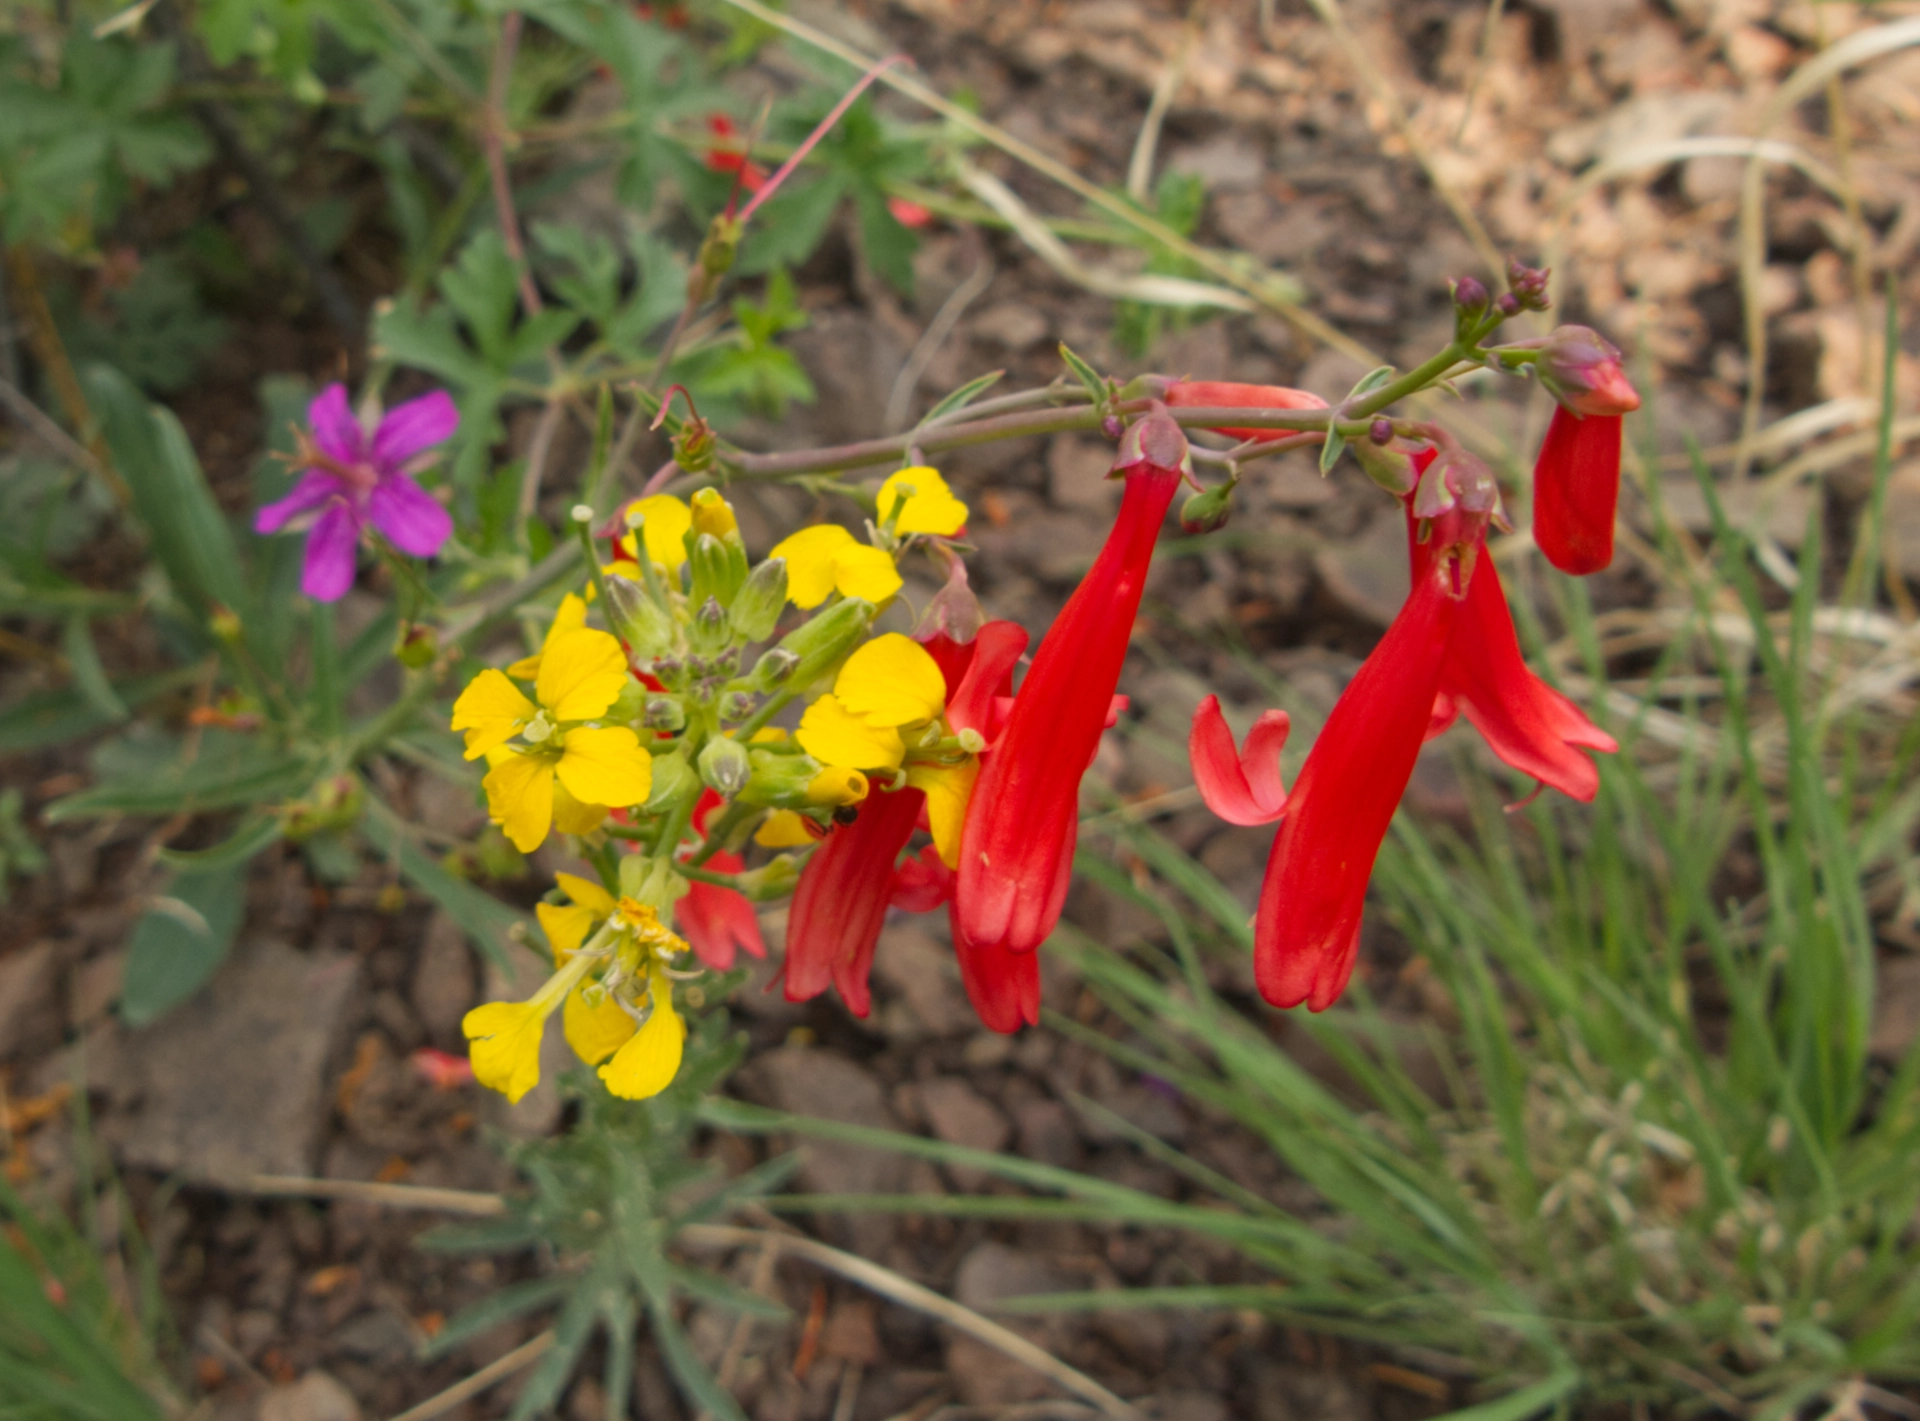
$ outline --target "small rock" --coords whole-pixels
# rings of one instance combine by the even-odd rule
[[[946,1368],[957,1397],[963,1405],[986,1408],[1006,1407],[1052,1395],[1052,1388],[1048,1380],[1032,1368],[965,1334],[955,1334],[948,1340],[946,1351]]]
[[[314,1370],[292,1384],[274,1387],[261,1397],[256,1415],[259,1421],[361,1421],[361,1411],[355,1399],[339,1381],[324,1371]]]
[[[977,1311],[991,1311],[997,1303],[1015,1297],[1065,1291],[1075,1284],[1042,1256],[998,1242],[985,1242],[971,1249],[961,1262],[955,1276],[954,1295],[959,1304]]]
[[[405,1320],[385,1307],[358,1314],[333,1332],[329,1340],[334,1348],[347,1355],[374,1362],[397,1361],[410,1355],[415,1345]]]
[[[836,1053],[822,1048],[782,1047],[764,1055],[744,1073],[756,1097],[781,1110],[878,1129],[899,1129],[877,1080],[867,1069]],[[805,1141],[801,1147],[803,1163],[798,1173],[801,1190],[823,1193],[885,1193],[900,1190],[908,1172],[905,1158],[882,1151],[825,1141]],[[886,1247],[894,1232],[894,1220],[882,1214],[860,1214],[844,1220],[828,1220],[828,1226],[842,1230],[855,1249],[869,1256]]]
[[[821,1340],[821,1353],[864,1367],[874,1366],[882,1360],[885,1354],[878,1334],[876,1308],[866,1300],[854,1299],[837,1304],[829,1315]]]
[[[1078,1136],[1072,1117],[1064,1106],[1051,1099],[1033,1097],[1014,1107],[1021,1155],[1038,1162],[1062,1168],[1077,1167],[1080,1157]]]
[[[1153,1414],[1161,1421],[1229,1421],[1229,1409],[1219,1398],[1209,1393],[1193,1391],[1173,1391],[1160,1396],[1153,1404]]]
[[[1920,1033],[1920,957],[1899,957],[1880,962],[1869,1048],[1870,1054],[1885,1060],[1900,1060]]]
[[[959,980],[958,968],[952,949],[911,920],[883,929],[874,957],[873,974],[882,984],[899,994],[916,1024],[929,1034],[946,1035],[969,1030],[976,1023]]]
[[[458,839],[470,838],[488,822],[485,805],[474,784],[458,784],[435,775],[422,775],[416,781],[414,788],[414,818],[423,828]]]
[[[1230,130],[1204,142],[1175,150],[1169,155],[1168,166],[1170,170],[1199,176],[1209,188],[1224,189],[1258,187],[1265,173],[1266,159],[1261,147],[1236,131]]]
[[[1050,499],[1056,506],[1106,511],[1118,498],[1121,484],[1108,478],[1114,459],[1114,447],[1106,441],[1089,437],[1062,434],[1054,436],[1049,445],[1047,459]]]
[[[311,1174],[326,1108],[324,1070],[358,982],[359,961],[351,955],[306,955],[275,941],[241,946],[206,989],[148,1029],[127,1034],[115,1065],[116,1093],[139,1098],[139,1106],[126,1117],[120,1143],[122,1162],[217,1185],[241,1184],[255,1174]]]
[[[1013,352],[1024,351],[1042,342],[1049,333],[1050,325],[1045,316],[1028,304],[1021,302],[1004,302],[985,309],[968,324],[974,337],[986,343],[997,345]]]
[[[1313,564],[1329,594],[1351,613],[1382,628],[1393,623],[1410,590],[1405,524],[1398,512],[1376,516],[1358,538],[1318,553]]]
[[[0,959],[0,1058],[36,1052],[54,1043],[58,1027],[58,1014],[53,1010],[56,943],[47,940]]]
[[[411,980],[409,995],[414,1010],[427,1032],[441,1044],[460,1039],[460,1021],[476,1001],[477,987],[474,959],[463,931],[450,915],[437,911],[430,917]]]
[[[921,1083],[919,1090],[922,1110],[933,1133],[942,1140],[961,1147],[988,1152],[999,1151],[1012,1136],[1011,1126],[1003,1113],[965,1082],[958,1079],[939,1079]],[[963,1187],[972,1187],[962,1180]]]
[[[114,951],[88,960],[73,970],[69,978],[69,1025],[75,1030],[83,1030],[104,1016],[119,997],[125,960],[125,951]]]

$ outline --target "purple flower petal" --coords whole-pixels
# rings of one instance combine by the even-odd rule
[[[361,521],[349,503],[336,501],[321,517],[308,535],[302,579],[302,591],[312,599],[325,602],[337,601],[348,591],[354,581],[356,549]]]
[[[419,557],[433,557],[453,532],[452,518],[445,508],[405,475],[396,475],[381,481],[372,492],[369,505],[370,520],[392,544],[403,552]]]
[[[345,386],[336,383],[327,387],[309,405],[308,420],[315,443],[323,453],[345,465],[361,461],[365,454],[365,435],[349,404]]]
[[[287,496],[273,503],[263,506],[257,511],[254,526],[256,533],[271,534],[278,531],[297,515],[304,513],[334,497],[348,497],[348,490],[342,481],[330,473],[314,470],[304,475]]]
[[[373,464],[385,474],[396,471],[415,455],[452,437],[458,428],[459,414],[453,400],[444,391],[437,391],[400,405],[385,415],[373,437],[371,455]]]

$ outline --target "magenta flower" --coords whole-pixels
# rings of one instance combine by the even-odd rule
[[[459,415],[451,398],[440,390],[398,406],[386,414],[370,437],[352,412],[344,386],[333,383],[310,403],[308,431],[299,431],[301,479],[286,497],[258,510],[254,527],[261,534],[275,533],[295,522],[308,530],[301,590],[312,599],[330,602],[342,598],[353,583],[359,538],[369,522],[399,551],[422,558],[436,555],[453,530],[449,512],[413,481],[424,452],[452,437],[458,427]]]

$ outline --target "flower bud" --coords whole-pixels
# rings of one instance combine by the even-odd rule
[[[875,614],[875,604],[860,598],[847,598],[811,618],[782,639],[775,650],[788,652],[797,658],[784,682],[789,689],[802,690],[843,658],[865,634]],[[760,666],[766,665],[768,657],[763,655]]]
[[[689,631],[689,641],[696,649],[711,652],[724,647],[730,638],[731,632],[726,611],[716,597],[708,596],[695,613]]]
[[[696,796],[701,787],[699,778],[694,771],[683,748],[676,748],[673,752],[653,757],[651,790],[645,807],[648,813],[661,813]]]
[[[1226,483],[1193,495],[1184,502],[1179,516],[1182,532],[1191,535],[1210,533],[1226,525],[1231,516],[1233,484]]]
[[[718,491],[712,488],[704,488],[695,492],[689,499],[693,528],[696,532],[724,539],[728,534],[737,534],[738,524],[730,505]]]
[[[718,736],[708,742],[699,754],[698,765],[701,781],[729,800],[739,794],[748,784],[753,771],[748,750],[730,737]]]
[[[860,771],[843,767],[830,766],[823,769],[808,783],[806,795],[809,805],[838,807],[861,803],[870,792],[870,784],[867,777]]]
[[[1523,308],[1519,298],[1511,292],[1505,292],[1498,297],[1495,304],[1500,314],[1506,317],[1511,317],[1518,314]]]
[[[749,679],[757,690],[770,691],[788,679],[802,659],[792,652],[779,647],[769,648],[758,660]]]
[[[1640,397],[1624,373],[1619,351],[1596,332],[1582,325],[1564,325],[1554,328],[1541,346],[1535,369],[1543,386],[1571,411],[1582,416],[1617,416],[1639,409]]]
[[[437,634],[434,628],[414,623],[409,623],[403,626],[393,650],[394,658],[407,668],[416,670],[423,669],[432,663],[438,652]]]
[[[1373,420],[1369,426],[1368,437],[1374,445],[1385,447],[1392,442],[1394,435],[1394,427],[1391,419],[1383,416]]]
[[[799,875],[798,863],[792,854],[779,854],[762,867],[739,874],[736,882],[741,893],[752,901],[777,901],[790,895],[796,887]]]
[[[1453,285],[1453,298],[1456,308],[1464,315],[1475,319],[1484,315],[1490,305],[1490,298],[1486,286],[1476,278],[1470,275],[1458,279]]]
[[[365,800],[364,787],[355,775],[343,774],[321,779],[304,798],[281,807],[284,835],[290,842],[300,842],[322,833],[350,828],[360,819]]]
[[[630,579],[615,576],[605,579],[608,621],[613,631],[627,645],[632,656],[638,661],[651,661],[673,648],[675,628],[671,617],[650,598],[642,585]]]
[[[1401,497],[1413,492],[1416,481],[1409,450],[1399,442],[1391,439],[1384,443],[1375,442],[1370,432],[1369,439],[1351,442],[1348,448],[1369,478],[1386,491]],[[1391,432],[1391,421],[1376,421],[1387,423]]]
[[[772,633],[785,608],[788,592],[787,564],[785,558],[769,558],[753,568],[735,595],[730,608],[730,618],[736,637],[745,642],[761,641]]]
[[[739,797],[743,803],[798,810],[856,802],[866,796],[866,778],[859,771],[824,766],[811,755],[791,749],[750,747],[748,753],[752,773]]]
[[[630,680],[621,690],[612,704],[601,718],[606,722],[615,724],[636,722],[644,717],[651,692],[648,686],[636,680]]]
[[[1550,304],[1547,294],[1550,271],[1544,268],[1530,268],[1515,258],[1509,260],[1507,275],[1511,292],[1524,310],[1545,311]]]
[[[949,565],[947,581],[930,600],[912,634],[917,641],[926,642],[939,635],[944,635],[954,642],[964,645],[973,642],[986,619],[976,596],[971,592],[966,566],[960,558],[954,557]]]
[[[747,576],[745,551],[710,533],[689,532],[686,544],[693,575],[688,596],[696,607],[709,598],[715,598],[722,608],[728,607]],[[732,541],[736,546],[739,540],[736,534]]]
[[[677,733],[683,729],[686,723],[685,709],[679,699],[670,695],[655,694],[647,697],[642,715],[643,721],[647,728],[668,733]]]
[[[1124,432],[1125,426],[1117,415],[1109,414],[1103,417],[1100,428],[1103,435],[1110,440],[1118,441]]]

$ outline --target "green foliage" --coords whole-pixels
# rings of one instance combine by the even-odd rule
[[[48,866],[46,857],[28,832],[22,820],[23,796],[16,786],[0,791],[0,905],[4,905],[11,896],[10,883],[13,878],[36,876]]]
[[[775,343],[781,334],[807,326],[808,318],[798,306],[792,281],[785,271],[776,271],[767,283],[764,300],[758,305],[743,296],[732,303],[736,326],[730,337],[690,354],[673,368],[710,403],[739,398],[751,409],[776,418],[792,400],[810,404],[816,396],[813,385],[791,352]]]
[[[55,56],[40,53],[24,39],[0,36],[0,238],[10,243],[34,243],[73,253],[91,251],[98,231],[114,219],[138,183],[161,184],[205,163],[211,149],[196,124],[169,106],[177,59],[171,43],[93,37],[87,24],[77,19]]]
[[[1209,312],[1123,301],[1115,309],[1115,339],[1120,348],[1135,356],[1145,356],[1163,334],[1181,329]],[[1141,208],[1182,237],[1192,236],[1204,208],[1207,189],[1199,175],[1166,170],[1156,187],[1153,202]],[[1209,274],[1186,258],[1156,243],[1143,242],[1148,256],[1142,268],[1143,273],[1203,281]]]
[[[762,1315],[784,1316],[782,1309],[715,1274],[674,1260],[668,1254],[679,1228],[716,1220],[781,1186],[795,1161],[785,1157],[723,1184],[714,1167],[694,1159],[691,1146],[702,1100],[712,1095],[742,1056],[743,1040],[729,1035],[723,1012],[696,1021],[680,1072],[666,1092],[640,1103],[615,1100],[578,1072],[561,1082],[581,1114],[566,1136],[519,1145],[511,1153],[530,1190],[510,1199],[506,1217],[473,1226],[442,1228],[422,1238],[423,1246],[440,1250],[532,1251],[559,1264],[550,1274],[502,1290],[449,1321],[427,1353],[438,1356],[508,1319],[554,1308],[555,1342],[524,1385],[510,1415],[520,1421],[557,1404],[596,1331],[605,1336],[605,1390],[611,1415],[622,1415],[632,1386],[638,1325],[644,1319],[666,1364],[687,1396],[723,1421],[744,1421],[744,1414],[693,1353],[678,1311],[689,1300]]]
[[[163,394],[184,390],[194,381],[206,357],[228,336],[229,322],[206,307],[196,276],[185,256],[172,252],[142,262],[125,286],[108,290],[89,308],[83,308],[66,286],[49,297],[71,356],[78,362],[105,362],[144,389]]]
[[[144,1025],[191,997],[213,974],[229,953],[242,918],[245,901],[245,868],[258,847],[249,840],[247,852],[229,862],[178,875],[158,893],[136,925],[126,959],[120,1008],[122,1016],[132,1025]]]

